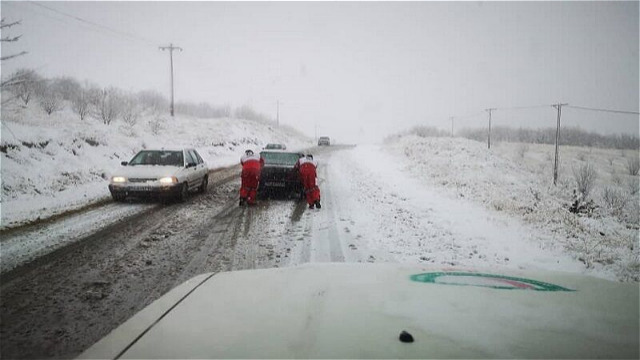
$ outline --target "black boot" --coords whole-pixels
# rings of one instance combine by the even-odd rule
[[[243,206],[245,202],[245,199],[244,198],[240,198],[239,202],[239,206]]]
[[[309,209],[314,209],[314,204],[310,204],[309,207]]]
[[[319,200],[315,202],[316,207],[319,209],[321,208],[321,205]]]

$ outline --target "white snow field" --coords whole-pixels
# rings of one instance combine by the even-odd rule
[[[487,268],[505,267],[534,270],[556,270],[581,273],[586,271],[584,264],[564,253],[551,234],[538,231],[516,218],[490,210],[470,200],[458,198],[451,194],[428,185],[412,175],[407,161],[388,152],[384,146],[368,145],[330,154],[328,158],[319,158],[321,168],[319,173],[323,202],[323,210],[306,212],[303,217],[313,217],[313,236],[310,262],[334,261],[333,254],[340,251],[326,251],[321,248],[334,246],[333,236],[340,239],[344,261],[419,263],[450,267]],[[592,271],[597,276],[611,279],[615,276],[606,270]],[[332,258],[323,258],[323,254],[330,254]]]
[[[174,119],[167,115],[150,115],[140,118],[134,126],[129,126],[118,120],[107,126],[92,118],[81,120],[67,108],[48,116],[36,105],[31,104],[26,108],[18,108],[2,112],[1,153],[2,196],[0,229],[12,227],[41,218],[45,218],[110,198],[107,180],[113,170],[120,166],[120,162],[128,160],[141,149],[168,147],[195,147],[211,169],[237,164],[241,155],[247,149],[259,150],[269,142],[284,143],[291,149],[307,147],[313,144],[312,140],[287,127],[277,127],[272,124],[236,119],[200,119],[177,115]]]
[[[626,281],[640,281],[639,207],[638,176],[629,175],[626,168],[627,160],[638,156],[638,151],[571,147],[560,147],[559,185],[553,186],[553,145],[496,143],[488,151],[486,143],[459,138],[423,138],[413,135],[390,138],[383,147],[393,155],[395,164],[416,180],[418,184],[442,195],[457,199],[458,204],[470,201],[489,211],[493,219],[515,219],[525,227],[520,230],[499,230],[506,245],[517,237],[531,240],[534,247],[556,251],[562,248],[564,253],[584,264],[586,272],[599,276]],[[594,166],[597,176],[591,197],[598,206],[592,215],[578,215],[568,211],[576,185],[572,170],[587,162]],[[604,199],[605,188],[614,189],[624,200],[624,207],[613,210]],[[486,216],[482,215],[475,220],[470,219],[466,227],[478,237],[491,237],[484,234],[482,223],[491,223]],[[454,220],[463,219],[474,210],[464,207],[454,216]],[[509,256],[509,262],[495,250],[496,263],[513,263],[518,257]],[[538,258],[534,262],[548,265],[548,259]],[[562,266],[563,261],[559,259],[555,266]],[[528,149],[522,154],[520,149],[524,146]],[[509,220],[504,224],[513,224]]]

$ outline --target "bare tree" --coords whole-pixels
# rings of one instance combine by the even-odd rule
[[[41,76],[34,71],[29,69],[21,69],[10,75],[8,79],[3,82],[2,87],[7,88],[12,92],[23,102],[25,106],[29,104],[30,100],[36,95],[43,90],[45,83]]]
[[[72,98],[71,103],[73,112],[77,114],[80,118],[80,120],[84,120],[87,115],[89,115],[90,109],[90,97],[88,91],[82,88],[81,88],[74,98]]]
[[[50,86],[57,93],[65,100],[72,101],[80,92],[82,88],[81,84],[73,78],[69,77],[59,77],[52,80]]]
[[[94,115],[105,124],[108,125],[120,115],[121,111],[121,97],[118,89],[111,87],[94,92],[92,99],[95,112]]]
[[[7,29],[12,27],[21,23],[21,21],[7,22],[5,18],[1,18],[0,21],[0,30],[3,34]],[[0,40],[1,43],[6,43],[15,42],[20,39],[22,35],[11,37],[9,36],[1,37]],[[1,56],[0,61],[4,61],[23,55],[27,53],[26,51],[22,51],[22,52],[14,54]]]
[[[43,88],[42,93],[38,95],[39,103],[42,109],[49,115],[50,115],[54,112],[58,111],[62,109],[62,102],[63,100],[61,95],[57,92],[51,86]]]
[[[25,80],[16,73],[4,78],[0,81],[0,91],[2,91],[14,88]],[[20,24],[20,21],[8,22],[3,17],[0,21],[0,34],[5,35],[7,29]],[[20,39],[21,35],[16,36],[4,36],[0,37],[0,42],[2,49],[6,48],[4,44],[16,42]],[[4,62],[5,60],[9,60],[27,53],[26,50],[15,54],[5,55],[3,50],[3,56],[0,56],[0,62]],[[17,97],[17,96],[14,92],[14,96],[6,97],[2,95],[2,105],[9,103]]]

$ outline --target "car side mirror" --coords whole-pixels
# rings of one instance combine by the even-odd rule
[[[188,168],[191,167],[195,167],[196,165],[196,163],[195,162],[191,162],[189,163],[188,163],[186,167]]]
[[[128,162],[127,161],[123,161],[122,160],[121,165],[124,166],[128,165]]]

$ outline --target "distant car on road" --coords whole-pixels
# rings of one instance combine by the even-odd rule
[[[127,196],[142,197],[157,196],[165,199],[170,198],[175,198],[183,201],[187,198],[190,191],[195,190],[205,192],[208,185],[208,169],[207,165],[195,149],[163,149],[159,150],[143,150],[137,153],[129,162],[124,161],[120,164],[124,166],[111,177],[109,188],[114,201],[123,201]]]
[[[318,139],[318,146],[330,146],[330,138],[326,136],[323,136]]]
[[[286,145],[282,144],[270,143],[263,148],[266,150],[286,150]]]
[[[290,194],[299,194],[303,191],[298,172],[294,168],[295,164],[303,154],[295,152],[287,152],[275,150],[265,151],[260,152],[260,157],[265,161],[261,172],[260,181],[258,192],[262,195],[268,192],[280,191]]]

